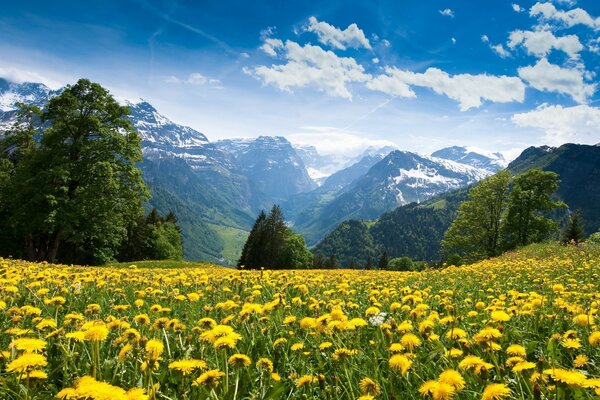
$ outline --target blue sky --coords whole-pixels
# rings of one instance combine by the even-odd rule
[[[18,81],[35,80],[58,86],[86,77],[107,86],[117,96],[146,99],[173,121],[192,126],[214,140],[229,137],[251,137],[263,134],[287,136],[291,141],[315,144],[323,153],[354,152],[370,144],[395,143],[399,148],[427,153],[448,145],[472,145],[514,156],[527,145],[600,142],[600,2],[595,0],[487,1],[446,0],[416,1],[194,1],[100,0],[96,1],[53,1],[7,2],[0,11],[0,75]]]

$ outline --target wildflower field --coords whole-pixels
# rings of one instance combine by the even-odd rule
[[[534,245],[519,252],[465,267],[419,272],[395,272],[347,270],[316,271],[239,271],[208,265],[170,268],[61,266],[0,259],[0,399],[293,399],[596,399],[600,397],[600,329],[597,312],[600,301],[600,250],[589,246],[571,247],[555,245]]]

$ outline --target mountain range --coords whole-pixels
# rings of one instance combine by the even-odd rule
[[[369,261],[373,263],[386,251],[390,257],[407,256],[415,260],[440,261],[440,242],[451,223],[460,204],[467,199],[468,186],[432,197],[423,203],[411,203],[382,214],[379,218],[372,220],[347,220],[339,224],[326,235],[314,248],[314,252],[328,257],[334,254],[342,265],[366,265]],[[597,184],[600,180],[600,146],[565,144],[559,147],[544,146],[526,148],[519,157],[506,166],[514,176],[531,169],[540,169],[557,173],[560,181],[555,197],[565,202],[569,207],[567,213],[580,210],[584,221],[585,231],[587,235],[600,230],[600,190]],[[552,217],[565,221],[566,214],[560,212]]]
[[[192,128],[177,124],[161,114],[147,101],[120,100],[131,109],[129,119],[141,136],[144,159],[140,166],[153,195],[149,205],[164,213],[172,210],[178,216],[184,239],[184,255],[186,259],[202,259],[224,263],[235,263],[258,210],[270,208],[273,204],[281,204],[289,224],[306,238],[308,244],[315,244],[340,222],[353,218],[371,219],[405,204],[425,201],[435,195],[471,184],[505,166],[506,162],[499,153],[491,153],[468,147],[452,147],[440,150],[428,156],[389,147],[367,149],[354,159],[344,164],[334,157],[320,154],[314,146],[293,144],[283,137],[263,136],[250,139],[230,139],[211,142],[206,135]],[[42,107],[50,98],[59,94],[61,90],[52,90],[40,83],[15,83],[0,78],[0,134],[15,123],[17,101]]]

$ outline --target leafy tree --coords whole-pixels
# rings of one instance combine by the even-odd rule
[[[600,245],[600,232],[596,232],[589,236],[588,241],[590,243],[596,244]]]
[[[288,229],[285,234],[282,253],[282,258],[279,265],[290,269],[298,269],[307,268],[313,264],[313,255],[306,247],[305,241],[303,237]]]
[[[388,267],[389,260],[387,251],[384,251],[378,263],[378,268],[382,270],[387,269]]]
[[[409,257],[404,256],[402,257],[394,258],[389,261],[389,269],[399,271],[410,271],[414,269],[414,265],[413,260]]]
[[[151,260],[157,260],[168,259],[179,260],[183,258],[182,238],[181,231],[177,223],[177,219],[174,213],[170,212],[166,217],[162,218],[154,207],[146,217],[140,216],[136,224],[130,227],[127,239],[123,244],[117,258],[120,261]]]
[[[469,191],[469,199],[460,205],[456,217],[446,232],[442,244],[443,254],[457,254],[471,261],[495,256],[500,253],[500,244],[502,217],[506,207],[510,175],[509,171],[502,171],[481,181]]]
[[[552,196],[558,187],[559,183],[558,175],[553,172],[532,169],[514,178],[514,185],[509,197],[509,203],[504,231],[506,243],[508,249],[546,240],[558,230],[556,222],[545,216],[556,209],[567,207],[562,201],[553,201]]]
[[[13,161],[14,173],[8,185],[12,196],[9,205],[10,223],[19,241],[24,244],[23,256],[28,259],[88,263],[102,263],[112,259],[127,236],[128,229],[143,212],[141,204],[148,198],[148,190],[135,163],[141,160],[140,138],[126,117],[130,109],[118,104],[105,88],[82,78],[75,85],[69,86],[59,95],[50,100],[43,111],[30,106],[30,115],[40,115],[40,123],[34,127],[34,118],[30,119],[31,123],[17,129],[2,141],[13,147],[12,154],[18,154],[18,160]],[[32,139],[39,130],[39,142]]]
[[[578,243],[582,242],[585,238],[585,230],[584,225],[582,221],[581,212],[578,210],[570,215],[569,220],[563,231],[561,239],[563,243],[572,243],[570,242]]]
[[[463,258],[458,254],[454,253],[452,254],[450,254],[446,259],[446,264],[452,266],[459,266],[463,264],[464,264]]]

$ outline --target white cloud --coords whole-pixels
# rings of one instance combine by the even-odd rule
[[[600,37],[596,37],[598,38],[593,39],[588,42],[588,47],[589,51],[594,52],[592,53],[600,54]]]
[[[454,18],[455,14],[453,10],[449,8],[445,8],[447,9],[439,10],[438,11],[441,15],[446,16],[452,18]]]
[[[571,96],[573,100],[579,103],[585,103],[589,97],[593,95],[596,88],[596,84],[588,84],[584,82],[583,72],[579,69],[575,68],[565,68],[549,63],[546,58],[542,58],[533,66],[522,67],[518,69],[518,73],[521,78],[529,83],[530,86],[541,91],[555,92]]]
[[[585,105],[581,105],[570,107],[564,107],[560,105],[551,105],[544,104],[531,111],[512,115],[512,122],[521,127],[539,128],[545,131],[547,143],[551,145],[558,145],[568,142],[591,144],[595,144],[600,143],[600,108]]]
[[[334,127],[322,126],[303,126],[299,131],[285,135],[291,142],[297,144],[314,145],[320,155],[336,155],[341,158],[337,159],[341,165],[357,156],[363,152],[369,147],[374,147],[378,148],[386,146],[398,147],[395,143],[388,140],[374,139],[370,138],[364,133]]]
[[[217,79],[207,77],[200,73],[195,73],[190,73],[187,78],[183,79],[173,75],[168,76],[162,80],[166,83],[175,84],[187,84],[197,86],[205,86],[203,85],[218,86],[221,82]]]
[[[272,38],[266,38],[263,44],[260,48],[266,53],[274,58],[277,54],[275,49],[279,49],[283,47],[283,43],[280,39]]]
[[[576,8],[568,11],[558,10],[553,4],[548,2],[544,3],[537,2],[536,4],[531,7],[529,14],[534,17],[538,17],[543,20],[548,21],[553,21],[558,23],[565,27],[571,27],[580,24],[585,25],[594,29],[600,29],[600,17],[594,18],[586,11],[581,8]]]
[[[245,71],[257,77],[266,85],[272,85],[282,90],[289,91],[295,87],[313,87],[330,95],[350,99],[352,95],[346,85],[353,82],[366,82],[372,77],[364,72],[364,68],[351,57],[340,57],[331,51],[327,51],[318,46],[307,44],[302,46],[295,42],[287,40],[282,50],[282,56],[288,61],[284,64],[265,66],[260,66],[253,69],[246,69]]]
[[[574,59],[579,57],[579,52],[585,48],[579,40],[578,36],[574,35],[569,35],[557,37],[551,32],[546,30],[531,31],[515,30],[510,33],[507,45],[513,49],[517,46],[521,45],[526,48],[528,53],[540,57],[544,57],[549,54],[552,49],[560,50],[567,54],[569,57]]]
[[[521,103],[524,99],[525,85],[518,77],[498,76],[483,74],[476,75],[468,74],[460,74],[452,76],[438,68],[429,68],[423,73],[417,73],[392,67],[385,68],[386,75],[380,75],[366,84],[368,88],[393,95],[405,97],[416,97],[416,94],[412,91],[411,86],[426,87],[459,102],[461,111],[481,106],[483,100],[502,103],[516,101]]]
[[[519,13],[524,11],[526,10],[519,5],[515,3],[511,3],[513,4],[511,5],[514,11]]]
[[[389,47],[391,46],[391,42],[390,44],[389,40],[385,39],[383,40],[381,41],[383,42],[381,42],[384,47]]]
[[[457,41],[456,38],[452,37],[451,40],[453,44],[456,44]]]
[[[484,35],[480,36],[483,43],[488,43],[490,48],[491,49],[497,54],[501,57],[504,58],[508,57],[512,54],[506,50],[502,44],[497,44],[495,45],[491,44],[488,36],[484,34]]]
[[[376,57],[372,59],[372,61],[374,64],[378,64],[380,62],[379,58]]]
[[[56,79],[40,73],[16,67],[0,67],[0,77],[4,78],[9,81],[16,83],[22,83],[29,82],[42,83],[51,89],[55,90],[64,87],[69,81],[65,79]]]
[[[371,46],[363,31],[354,23],[350,24],[345,30],[342,30],[322,21],[318,21],[316,17],[313,16],[309,18],[309,24],[306,29],[307,31],[316,33],[320,42],[331,47],[338,49],[345,50],[349,47],[357,49],[363,47],[367,49],[371,49]]]
[[[505,49],[502,44],[491,45],[490,43],[490,48],[497,54],[501,57],[504,58],[508,57],[511,55],[510,52]]]

